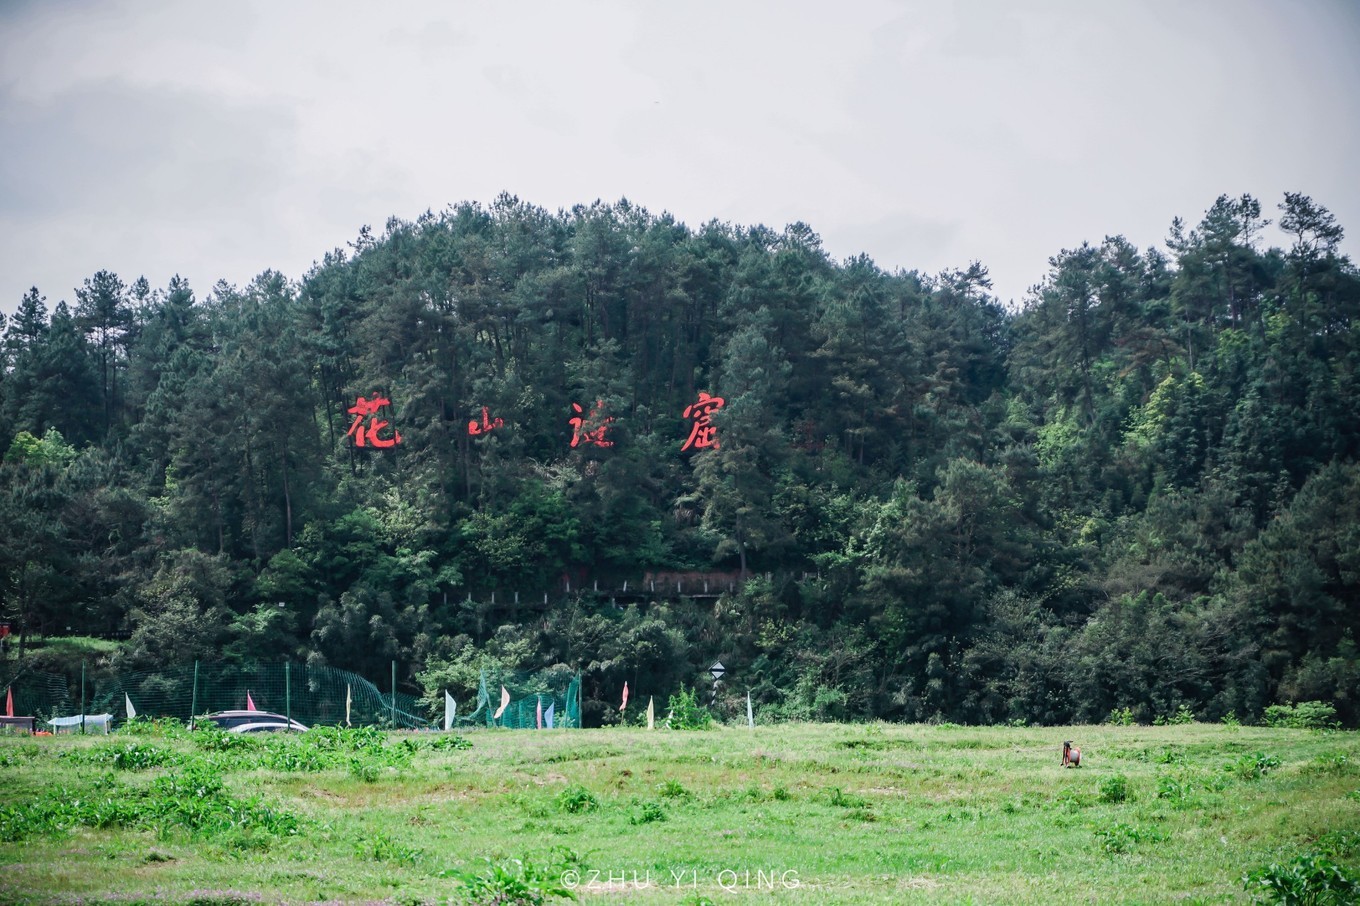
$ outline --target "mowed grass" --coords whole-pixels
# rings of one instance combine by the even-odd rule
[[[4,801],[0,820],[0,903],[462,902],[466,879],[527,864],[587,902],[686,903],[773,900],[801,903],[1093,903],[1248,902],[1242,876],[1264,865],[1319,851],[1353,871],[1360,865],[1360,737],[1353,733],[1199,725],[1154,727],[984,728],[872,724],[724,727],[695,733],[630,729],[465,732],[470,748],[432,747],[439,734],[374,734],[350,749],[343,735],[250,740],[233,749],[176,733],[100,738],[0,739]],[[1084,751],[1080,770],[1059,767],[1061,741],[1072,738]]]

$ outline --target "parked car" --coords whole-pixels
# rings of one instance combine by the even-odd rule
[[[307,726],[295,720],[290,721],[286,716],[270,712],[245,710],[229,710],[208,714],[202,719],[213,723],[228,732],[239,733],[285,731],[300,732],[308,730]]]

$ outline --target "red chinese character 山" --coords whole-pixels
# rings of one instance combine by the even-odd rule
[[[388,426],[388,421],[377,419],[376,414],[380,408],[391,404],[389,399],[375,394],[374,398],[370,400],[363,396],[359,396],[355,405],[346,412],[356,416],[346,436],[354,436],[356,447],[372,446],[379,448],[389,448],[401,442],[400,432],[393,431],[391,438],[379,437],[379,431]],[[369,419],[368,425],[363,424],[365,418]]]
[[[597,426],[592,428],[588,426],[588,420],[583,416],[584,410],[578,403],[572,403],[572,408],[576,415],[568,421],[573,427],[573,436],[569,446],[574,448],[583,443],[587,443],[602,447],[611,447],[614,443],[604,438],[609,425],[613,422],[613,417],[605,417]],[[592,418],[603,412],[603,402],[598,400],[591,414]]]
[[[492,419],[489,416],[489,411],[488,407],[482,407],[482,418],[480,423],[475,420],[470,420],[468,424],[468,434],[475,437],[488,433],[493,429],[502,427],[504,424],[503,419],[499,417]]]
[[[699,391],[697,402],[687,406],[683,413],[684,419],[694,418],[689,437],[682,447],[682,452],[693,447],[697,449],[711,448],[718,449],[717,427],[711,424],[711,413],[725,405],[725,400],[720,397],[714,397],[703,391]]]

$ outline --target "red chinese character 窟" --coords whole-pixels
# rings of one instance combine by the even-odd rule
[[[725,405],[725,399],[718,397],[714,397],[700,390],[697,402],[687,406],[683,413],[684,418],[694,418],[689,437],[682,447],[682,452],[692,446],[697,449],[709,448],[718,449],[717,427],[711,424],[711,413]]]

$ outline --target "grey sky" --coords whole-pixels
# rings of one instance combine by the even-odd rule
[[[982,260],[1003,300],[1020,300],[1059,250],[1119,232],[1141,247],[1164,242],[1172,216],[1196,223],[1218,194],[1254,194],[1273,218],[1284,191],[1302,191],[1330,209],[1348,231],[1343,250],[1360,261],[1360,5],[1349,0],[1282,2],[1025,3],[977,2],[455,3],[19,3],[0,1],[0,306],[10,312],[33,284],[54,304],[100,268],[162,287],[178,271],[202,298],[219,277],[240,284],[269,267],[299,279],[322,254],[393,215],[407,220],[462,200],[492,201],[502,190],[549,209],[622,197],[695,226],[711,219],[775,227],[800,219],[814,228],[835,258],[866,252],[884,267],[937,271]]]

